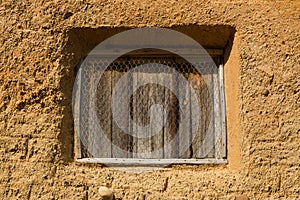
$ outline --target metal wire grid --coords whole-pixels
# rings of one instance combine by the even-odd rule
[[[91,60],[85,66],[81,66],[80,75],[80,91],[77,96],[79,100],[78,133],[80,140],[80,150],[83,158],[89,157],[104,158],[160,158],[181,158],[185,159],[196,158],[214,158],[219,156],[222,143],[219,138],[221,126],[221,106],[219,91],[219,85],[218,72],[211,67],[198,63],[201,73],[196,68],[180,57],[166,55],[138,56],[122,56],[110,64],[105,58]],[[112,95],[127,95],[127,107],[128,113],[120,117],[126,122],[121,125],[116,122],[112,107]],[[174,70],[182,75],[196,92],[197,102],[201,110],[197,122],[193,118],[193,108],[191,102],[189,89],[182,86],[177,77],[173,75]],[[184,133],[179,134],[179,127],[183,115],[191,120],[183,125]],[[114,93],[114,89],[120,79],[124,83],[118,86],[120,94]],[[155,82],[163,79],[163,83],[173,86],[173,91],[169,88]],[[143,85],[132,91],[144,79],[153,81]],[[134,123],[139,127],[149,127],[140,135]],[[150,125],[155,122],[163,128],[157,130]],[[121,104],[124,99],[117,97],[116,105]],[[193,125],[199,123],[198,129],[193,132]],[[165,65],[169,68],[159,68],[158,65]],[[164,109],[152,109],[160,105]],[[184,100],[179,102],[179,97],[184,96]],[[132,72],[127,77],[122,79],[128,72]],[[215,62],[219,63],[220,59],[216,58]],[[142,65],[147,66],[135,70]],[[99,128],[101,129],[103,134],[99,134]],[[210,139],[204,143],[205,137]]]

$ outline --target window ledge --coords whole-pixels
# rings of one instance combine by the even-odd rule
[[[144,159],[124,158],[83,158],[81,159],[76,159],[77,162],[84,163],[97,163],[112,166],[159,166],[163,165],[180,164],[226,164],[228,163],[227,159],[175,159]]]

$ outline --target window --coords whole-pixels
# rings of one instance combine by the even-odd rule
[[[107,164],[139,164],[144,165],[154,164],[189,163],[193,164],[210,163],[226,163],[226,135],[225,112],[225,102],[223,78],[222,50],[208,50],[216,65],[217,69],[199,62],[201,73],[185,59],[170,52],[154,49],[131,51],[111,62],[109,56],[93,59],[81,65],[77,77],[77,84],[75,88],[75,99],[74,108],[76,112],[75,116],[76,123],[75,130],[77,137],[76,149],[78,162],[97,162]],[[199,109],[194,109],[193,105],[196,101]],[[190,87],[184,84],[183,79],[187,81]],[[100,129],[103,134],[98,134]]]

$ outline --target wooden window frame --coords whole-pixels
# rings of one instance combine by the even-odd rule
[[[218,74],[213,74],[213,82],[219,84],[214,84],[214,91],[219,96],[220,106],[219,110],[220,118],[220,124],[218,125],[214,124],[215,132],[214,130],[215,138],[218,138],[219,145],[216,146],[216,152],[214,158],[198,158],[196,159],[192,158],[186,159],[174,158],[152,159],[124,158],[91,158],[83,157],[82,154],[81,143],[79,139],[79,132],[75,130],[75,158],[77,162],[84,163],[98,163],[111,166],[155,166],[177,164],[227,164],[227,154],[226,121],[225,94],[224,81],[224,66],[222,62],[218,67]],[[213,56],[217,56],[221,58],[223,55],[223,51],[219,49],[206,49],[209,54]],[[214,113],[216,111],[214,105]],[[215,85],[217,85],[217,89]]]

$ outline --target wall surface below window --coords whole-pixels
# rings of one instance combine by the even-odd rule
[[[297,0],[277,1],[266,0],[245,2],[240,0],[184,1],[90,1],[0,1],[0,153],[0,199],[99,199],[98,188],[104,185],[114,188],[116,199],[247,199],[300,199],[300,84],[299,80],[300,74],[299,20],[300,4]],[[139,173],[130,173],[95,164],[81,164],[74,161],[74,138],[71,105],[72,90],[77,64],[97,43],[115,33],[131,28],[147,26],[170,28],[184,32],[190,27],[210,27],[221,35],[231,35],[230,29],[217,27],[231,27],[235,29],[233,44],[225,44],[222,37],[207,42],[215,47],[221,44],[225,51],[225,76],[228,140],[228,165],[178,165],[154,171]],[[208,40],[198,39],[204,43]],[[192,36],[198,37],[194,31]]]

